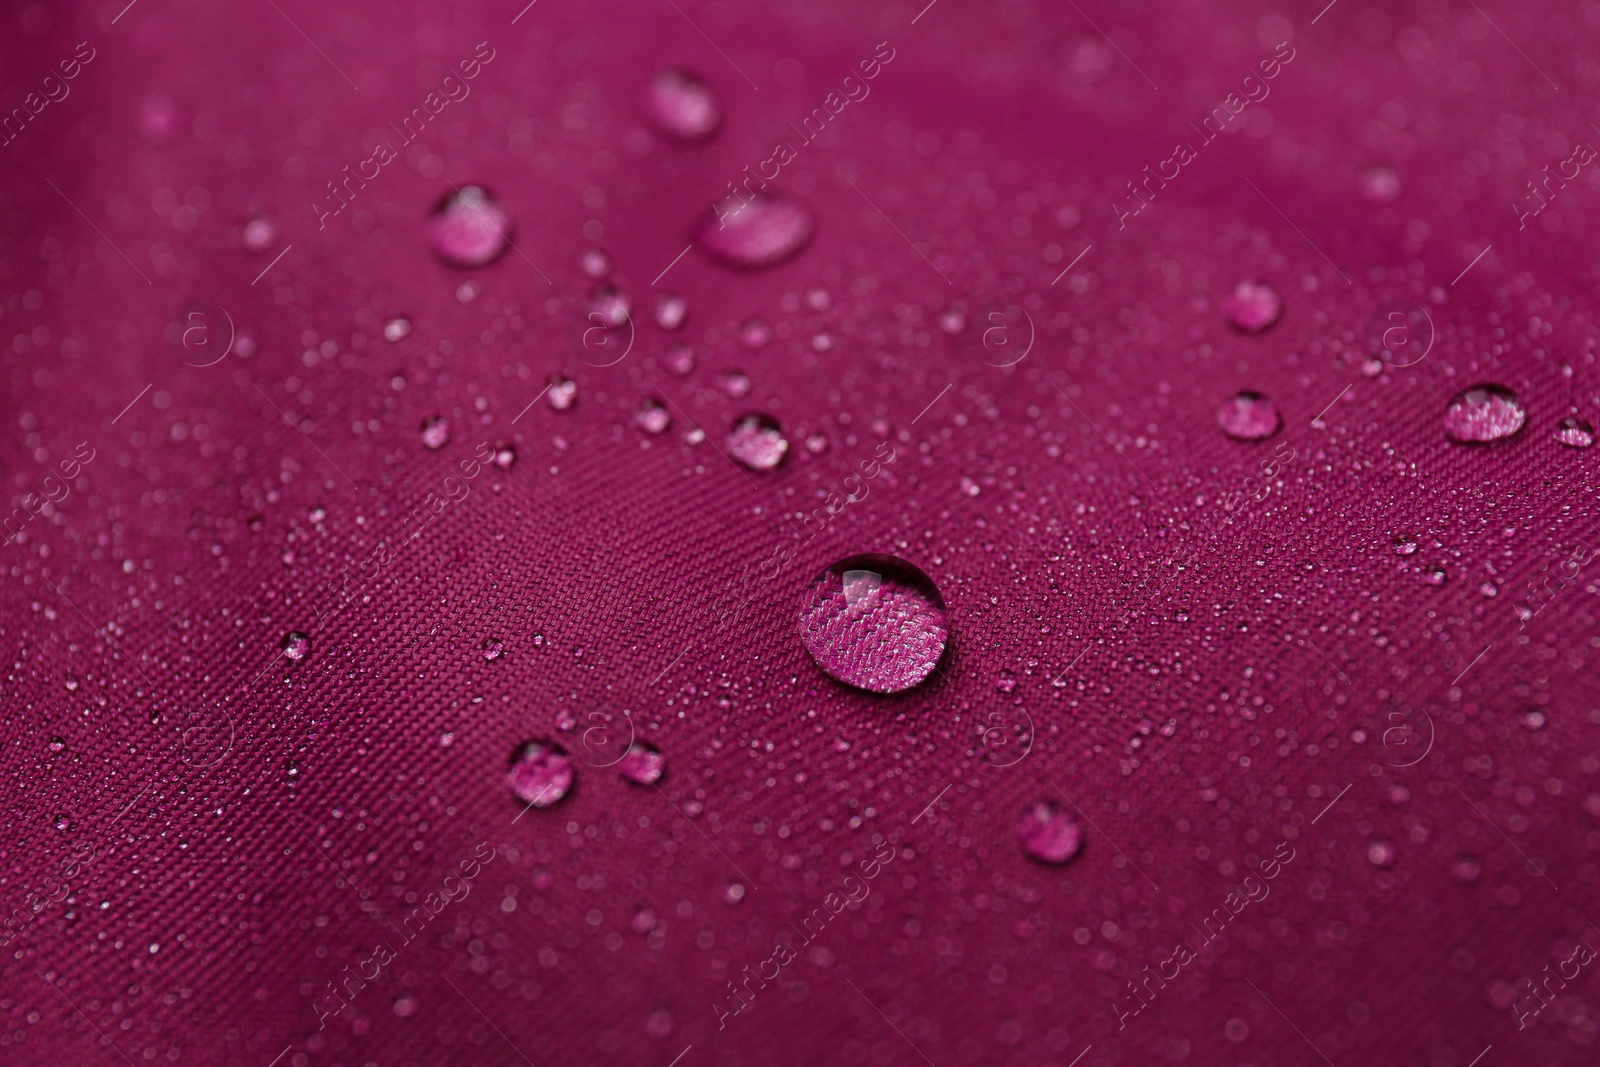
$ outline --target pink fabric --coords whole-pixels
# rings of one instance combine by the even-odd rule
[[[1242,5],[830,4],[112,4],[11,6],[4,42],[4,396],[6,721],[0,1063],[228,1065],[739,1064],[1593,1064],[1598,910],[1593,453],[1555,442],[1562,417],[1596,420],[1595,323],[1595,4]],[[797,631],[803,592],[824,566],[865,551],[903,556],[936,582],[948,612],[949,648],[926,684],[890,697],[844,688],[817,670]],[[686,246],[722,197],[766,179],[816,223],[803,251],[768,269],[735,271]],[[477,270],[445,266],[429,250],[429,213],[472,184],[508,213],[515,248]],[[663,68],[702,77],[722,109],[716,134],[694,145],[654,133],[639,97]],[[1481,382],[1512,389],[1527,411],[1516,437],[1480,446],[1445,440],[1446,405]],[[536,738],[561,744],[578,768],[569,796],[525,812],[506,787],[511,753]],[[718,453],[745,413],[776,417],[791,446],[776,470],[751,471]],[[1078,826],[1083,847],[1062,865],[1031,860],[1017,827],[1045,803]],[[1283,427],[1264,442],[1229,439],[1217,416],[1243,390],[1269,398]],[[1282,319],[1252,335],[1230,325],[1226,301],[1244,281],[1281,295]],[[616,764],[631,736],[661,747],[667,770],[656,786],[625,780]],[[681,331],[655,324],[664,293],[687,301]],[[634,419],[653,395],[673,418],[659,435]],[[897,458],[861,478],[886,440]]]

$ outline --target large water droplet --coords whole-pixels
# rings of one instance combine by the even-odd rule
[[[644,114],[653,126],[665,136],[686,143],[698,142],[713,134],[721,122],[721,111],[715,96],[709,87],[697,77],[681,70],[667,69],[655,74],[646,88],[642,102]]]
[[[796,255],[810,240],[815,227],[809,211],[793,201],[773,194],[759,193],[747,201],[731,198],[718,205],[700,224],[695,238],[704,252],[726,265],[743,269],[759,269],[780,263]]]
[[[808,589],[800,607],[799,628],[805,647],[821,669],[839,681],[871,692],[888,693],[903,691],[923,681],[939,664],[948,638],[948,624],[943,602],[936,586],[919,568],[897,557],[880,553],[849,556],[824,570]]]
[[[1226,435],[1237,440],[1252,441],[1262,440],[1273,436],[1281,426],[1281,417],[1272,402],[1260,394],[1249,391],[1241,391],[1217,411],[1217,423]]]
[[[788,442],[782,435],[780,424],[771,416],[759,413],[749,413],[739,419],[727,436],[726,443],[728,454],[734,459],[753,470],[764,471],[776,467],[783,459],[788,449]]]
[[[299,631],[291,631],[282,639],[281,647],[284,657],[294,662],[302,661],[309,652],[311,642],[309,636]]]
[[[540,808],[548,807],[564,798],[572,787],[576,772],[574,763],[567,751],[559,745],[547,740],[531,740],[520,746],[514,754],[506,780],[514,795],[524,804]]]
[[[632,783],[642,785],[654,785],[662,778],[665,768],[665,757],[659,749],[647,742],[635,741],[627,750],[619,762],[618,769],[623,778]]]
[[[447,418],[443,416],[433,416],[424,421],[421,428],[421,442],[428,450],[436,450],[447,444],[450,439],[450,426]]]
[[[492,262],[505,252],[510,242],[511,219],[483,188],[469,185],[444,197],[438,204],[428,224],[428,237],[435,254],[449,265],[467,268],[480,267]]]
[[[1236,286],[1225,302],[1225,312],[1234,328],[1246,334],[1257,334],[1269,328],[1281,318],[1283,311],[1282,298],[1275,289],[1265,283],[1244,281]]]
[[[1084,835],[1081,827],[1056,804],[1049,801],[1038,801],[1027,810],[1017,825],[1017,833],[1025,853],[1031,858],[1043,863],[1060,864],[1072,859],[1081,849]]]
[[[1557,442],[1568,447],[1584,449],[1591,447],[1595,439],[1593,427],[1589,422],[1576,417],[1570,416],[1564,418],[1558,423],[1554,436]]]
[[[1526,419],[1526,411],[1517,395],[1507,388],[1493,384],[1479,384],[1459,393],[1450,401],[1445,414],[1445,431],[1450,440],[1460,443],[1486,443],[1510,437],[1521,429]]]

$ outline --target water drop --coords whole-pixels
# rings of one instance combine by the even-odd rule
[[[757,269],[772,266],[791,258],[803,249],[812,237],[814,225],[810,212],[793,201],[773,194],[757,193],[748,202],[731,199],[721,204],[703,219],[695,237],[703,251],[724,265],[744,269]]]
[[[719,375],[717,379],[717,386],[731,399],[741,399],[748,395],[752,383],[747,374],[737,370],[729,370]]]
[[[725,887],[722,893],[722,898],[724,902],[731,905],[736,904],[743,900],[746,894],[746,889],[741,883],[732,883]]]
[[[1451,874],[1456,881],[1469,884],[1477,881],[1482,874],[1482,863],[1473,856],[1463,855],[1455,859],[1451,867]]]
[[[57,814],[54,818],[52,824],[55,829],[63,832],[71,828],[71,823],[69,817],[63,814]]]
[[[58,736],[53,736],[49,738],[47,745],[48,751],[52,753],[58,753],[64,750],[66,746],[65,740]]]
[[[1595,441],[1593,426],[1586,421],[1576,417],[1570,416],[1562,419],[1557,425],[1554,436],[1557,442],[1568,447],[1583,449],[1591,447]]]
[[[687,317],[687,302],[681,297],[669,294],[661,297],[657,302],[655,316],[657,325],[666,330],[677,330],[683,327]]]
[[[589,319],[608,329],[619,329],[628,324],[631,311],[631,299],[611,285],[602,285],[595,293],[591,300],[589,308]]]
[[[799,632],[808,651],[821,670],[845,684],[877,693],[897,693],[920,683],[939,665],[950,632],[943,602],[936,586],[918,567],[898,557],[882,554],[861,554],[848,557],[825,569],[809,587],[799,610]]]
[[[740,417],[726,438],[727,452],[731,457],[750,469],[761,471],[773,469],[782,461],[788,449],[788,442],[782,435],[779,423],[768,414],[750,413]]]
[[[302,661],[310,651],[310,639],[308,635],[299,631],[292,631],[285,635],[281,642],[283,656],[293,662]]]
[[[1393,538],[1391,543],[1396,554],[1402,556],[1408,556],[1413,554],[1417,551],[1419,546],[1415,539],[1405,535],[1398,535]]]
[[[523,804],[543,808],[556,803],[565,797],[572,787],[576,773],[574,763],[565,749],[553,742],[542,740],[532,740],[522,745],[514,754],[507,779],[511,791]]]
[[[1374,841],[1368,846],[1367,855],[1369,862],[1381,868],[1390,868],[1396,863],[1398,854],[1396,847],[1389,841]]]
[[[414,1014],[419,1006],[419,999],[412,994],[406,993],[398,996],[393,1003],[392,1010],[397,1017],[406,1018]]]
[[[1027,810],[1017,825],[1017,833],[1025,853],[1031,858],[1042,863],[1061,864],[1071,860],[1081,849],[1084,836],[1081,827],[1057,805],[1050,801],[1038,801]]]
[[[673,374],[686,375],[692,372],[696,363],[694,352],[692,348],[686,345],[675,345],[666,352],[665,359],[666,366]]]
[[[1401,190],[1398,174],[1389,166],[1375,166],[1363,170],[1358,176],[1357,182],[1360,195],[1368,204],[1385,205],[1393,202],[1399,197]]]
[[[1272,402],[1260,394],[1249,391],[1241,391],[1217,410],[1217,423],[1226,435],[1236,440],[1251,441],[1263,440],[1276,434],[1281,426],[1281,417]]]
[[[647,397],[641,403],[634,416],[636,424],[645,432],[653,435],[662,433],[671,426],[672,419],[667,407],[654,397]]]
[[[243,241],[246,249],[254,253],[262,253],[277,243],[279,232],[276,223],[270,217],[263,215],[253,219],[244,226]]]
[[[503,442],[494,446],[494,449],[491,462],[500,470],[510,470],[515,463],[517,454],[514,443]]]
[[[503,640],[491,637],[484,640],[481,646],[481,653],[484,660],[490,662],[498,661],[505,656],[505,644]]]
[[[315,525],[320,525],[326,521],[328,513],[325,507],[318,505],[311,508],[308,514],[309,521]]]
[[[705,139],[715,132],[721,122],[721,112],[715,95],[705,83],[693,75],[678,69],[665,69],[656,74],[647,85],[642,102],[644,115],[661,134],[684,143],[695,143]]]
[[[1225,312],[1234,328],[1246,334],[1258,334],[1271,327],[1281,318],[1283,311],[1282,298],[1275,289],[1265,283],[1242,281],[1234,289],[1225,302]]]
[[[481,267],[494,261],[509,248],[511,223],[509,216],[483,188],[467,186],[444,197],[437,205],[427,227],[429,240],[436,255],[448,265],[466,268]]]
[[[580,266],[584,273],[592,278],[600,278],[604,276],[610,271],[611,265],[610,258],[602,251],[598,249],[590,249],[584,252],[580,260]]]
[[[1486,443],[1510,437],[1521,429],[1526,418],[1526,411],[1517,395],[1510,390],[1496,384],[1480,384],[1457,394],[1447,406],[1445,417],[1445,431],[1450,440],[1460,443]]]
[[[1014,692],[1016,685],[1016,678],[1015,674],[1007,670],[1000,670],[996,676],[995,687],[999,692],[1006,693]]]
[[[830,444],[826,435],[820,432],[816,432],[807,436],[804,443],[808,453],[819,455],[828,451]]]
[[[1447,580],[1447,572],[1442,566],[1436,565],[1427,569],[1423,575],[1423,580],[1428,584],[1437,586],[1445,584]]]
[[[1521,718],[1523,726],[1530,731],[1538,731],[1543,729],[1547,721],[1544,712],[1536,708],[1526,709]]]
[[[546,394],[547,403],[552,409],[562,411],[570,409],[577,400],[577,385],[574,381],[560,374],[551,376]]]
[[[428,450],[436,450],[443,447],[450,439],[450,429],[448,419],[443,416],[432,416],[424,421],[421,428],[421,442]]]
[[[752,350],[758,350],[771,343],[774,337],[774,330],[766,321],[754,317],[743,324],[740,331],[740,341],[743,346]]]
[[[632,783],[640,785],[653,785],[661,780],[665,769],[665,757],[659,749],[647,742],[635,741],[627,750],[619,762],[618,769],[623,778]]]
[[[952,307],[942,312],[939,318],[939,324],[942,331],[950,335],[958,334],[964,329],[966,322],[966,316],[962,308]]]
[[[384,327],[383,332],[385,339],[391,342],[396,342],[408,336],[412,330],[412,323],[406,317],[396,317],[387,321]]]

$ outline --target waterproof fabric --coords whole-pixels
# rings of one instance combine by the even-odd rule
[[[968,4],[208,4],[141,2],[8,8],[0,176],[5,506],[2,1063],[229,1065],[666,1064],[1592,1064],[1596,1059],[1597,775],[1594,452],[1555,439],[1563,417],[1595,422],[1596,4]],[[800,640],[799,609],[823,569],[855,553],[891,553],[922,569],[944,600],[949,641],[933,675],[910,691],[869,694],[830,679]],[[808,245],[777,266],[732,270],[690,240],[761,180],[814,224]],[[427,223],[439,201],[475,184],[507,214],[516,248],[475,269],[440,262]],[[703,78],[722,118],[702,143],[663,137],[639,99],[664,68]],[[1482,383],[1516,394],[1475,393],[1521,431],[1473,446],[1446,437],[1451,399]],[[776,419],[789,449],[770,471],[735,464],[726,436],[748,412]],[[568,752],[518,778],[552,790],[526,810],[506,781],[512,753],[540,738]],[[642,755],[617,762],[630,735],[661,749],[664,776]],[[676,331],[657,318],[665,293],[687,305]]]

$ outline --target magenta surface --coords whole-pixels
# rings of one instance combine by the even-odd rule
[[[1600,1036],[1600,684],[1597,679],[1595,450],[1561,443],[1562,420],[1597,421],[1600,9],[1591,3],[887,3],[236,3],[9,4],[0,41],[0,293],[4,506],[0,1064],[404,1067],[859,1065],[1593,1065]],[[906,693],[868,694],[825,676],[800,641],[797,606],[822,568],[860,551],[913,559],[943,593],[950,637],[938,671]],[[565,799],[527,811],[507,786],[508,755],[533,737],[617,759],[635,726],[671,769],[651,785],[581,759]],[[434,207],[472,185],[492,191],[512,244],[477,268],[440,262]],[[699,144],[662,137],[640,100],[663,69],[703,79],[720,121]],[[1471,446],[1446,436],[1450,400],[1478,384],[1515,393],[1521,432]],[[1067,795],[1082,847],[1061,865],[1030,859],[1018,818]],[[721,453],[745,412],[769,414],[792,445],[775,468],[749,471]],[[1216,412],[1243,390],[1271,398],[1282,428],[1263,444],[1228,439]],[[1234,328],[1226,304],[1242,278],[1282,295],[1282,317],[1257,335]],[[795,210],[716,216],[758,183]],[[449,232],[475,260],[500,242],[475,216]],[[634,420],[650,396],[672,417],[660,434]],[[662,293],[685,301],[676,331],[654,321]]]

